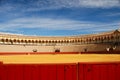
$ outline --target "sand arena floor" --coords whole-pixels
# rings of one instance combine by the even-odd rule
[[[4,65],[5,64],[44,64],[48,63],[46,64],[51,64],[56,63],[54,64],[59,63],[71,63],[86,62],[120,62],[120,55],[118,54],[44,54],[40,55],[0,55],[0,61],[2,61]]]

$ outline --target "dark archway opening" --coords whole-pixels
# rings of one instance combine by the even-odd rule
[[[55,52],[60,52],[60,49],[56,49]]]
[[[37,52],[37,49],[33,49],[33,52]]]

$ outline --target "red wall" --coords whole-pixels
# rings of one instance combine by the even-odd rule
[[[120,63],[103,63],[97,64],[99,63],[95,63],[89,64],[91,63],[87,64],[89,63],[85,64],[87,63],[79,63],[78,65],[79,69],[78,67],[79,71],[78,69],[79,74],[78,72],[79,80],[120,80]]]
[[[120,80],[120,63],[83,63],[73,64],[75,63],[67,64],[4,64],[0,63],[0,80]]]
[[[76,73],[77,75],[77,71],[76,64],[28,64],[30,65],[24,64],[3,64],[5,65],[0,64],[0,80],[76,80],[77,76]]]

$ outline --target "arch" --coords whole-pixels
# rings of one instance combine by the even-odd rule
[[[80,39],[78,39],[78,42],[80,42]]]
[[[36,40],[33,42],[37,43],[40,41]]]
[[[47,43],[50,41],[46,40],[44,41]]]
[[[29,40],[28,39],[28,43],[31,43],[33,41]]]
[[[88,43],[89,42],[89,38],[86,38],[86,42]]]
[[[114,39],[114,36],[112,34],[110,38],[113,39]]]
[[[78,41],[77,39],[74,40],[76,44]]]
[[[109,41],[110,39],[110,37],[108,36],[106,36],[106,40]]]
[[[66,43],[69,43],[69,40],[66,40]]]
[[[13,40],[12,39],[8,40],[12,43],[13,43]]]
[[[31,40],[31,43],[34,43],[34,40]]]
[[[96,36],[95,39],[96,42],[98,40]]]
[[[23,41],[25,40],[21,40],[21,43],[25,42]]]
[[[18,40],[15,41],[19,43],[20,43],[20,42],[19,38]]]
[[[16,42],[16,39],[13,39],[13,42]]]
[[[52,40],[49,40],[49,43],[52,43]]]
[[[43,40],[40,42],[45,43],[45,41]]]
[[[23,41],[26,43],[28,43],[28,41],[26,40]]]
[[[54,43],[54,40],[51,40],[51,43]]]
[[[100,35],[98,38],[99,42],[100,40]]]
[[[60,50],[56,49],[55,52],[60,52]]]
[[[37,49],[33,49],[33,52],[37,52]]]
[[[59,40],[56,42],[61,43],[61,41]]]
[[[5,42],[9,42],[9,39],[5,39]]]
[[[89,42],[93,41],[91,40],[93,39],[89,38]]]
[[[73,38],[72,42],[74,43],[75,41]]]
[[[64,40],[64,43],[67,43],[67,40]]]
[[[37,41],[40,43],[43,41],[39,40]]]
[[[54,43],[57,43],[57,40],[54,40]]]
[[[55,52],[60,52],[60,49],[55,49]]]
[[[104,40],[108,39],[106,38],[108,37],[104,36]]]
[[[65,41],[61,40],[61,44],[62,43]]]

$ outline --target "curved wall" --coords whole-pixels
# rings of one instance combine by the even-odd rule
[[[108,51],[105,49],[111,45],[103,44],[88,44],[86,45],[78,45],[64,46],[31,46],[17,45],[0,45],[0,52],[33,52],[35,50],[38,52],[55,52],[56,49],[59,49],[61,53],[62,52],[83,52],[87,51],[85,52],[89,51],[87,52],[92,51]],[[120,52],[120,46],[116,48],[117,52],[119,50]]]
[[[16,35],[4,34],[0,34],[0,52],[55,52],[55,50],[60,50],[60,52],[79,52],[96,51],[107,51],[107,49],[111,49],[111,48],[116,51],[120,51],[120,32],[116,30],[116,31],[111,32],[107,33],[95,34],[90,35],[76,36],[72,36],[56,37],[47,37],[31,36],[26,36]]]

